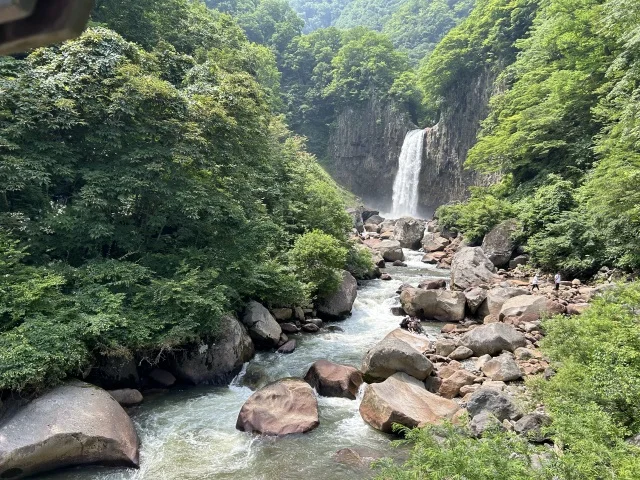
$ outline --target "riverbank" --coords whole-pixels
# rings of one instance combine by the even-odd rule
[[[224,479],[297,478],[346,480],[370,478],[373,474],[365,465],[345,465],[334,460],[335,453],[342,448],[366,448],[377,456],[397,456],[398,452],[390,446],[391,437],[369,427],[361,418],[358,410],[360,401],[319,397],[320,426],[311,433],[276,439],[256,437],[235,430],[236,417],[242,405],[255,389],[277,379],[291,376],[302,377],[314,361],[324,359],[359,368],[367,351],[388,333],[397,328],[400,318],[392,315],[390,308],[398,305],[396,292],[402,283],[418,284],[425,279],[447,278],[449,272],[420,263],[420,252],[406,251],[409,267],[387,267],[394,280],[387,282],[376,280],[362,282],[351,317],[344,321],[330,324],[319,333],[291,335],[299,344],[292,355],[259,352],[229,387],[195,387],[146,397],[143,405],[129,410],[141,440],[141,466],[139,471],[98,468],[80,468],[40,477],[49,480],[134,480],[165,478],[203,478],[209,475]],[[429,336],[433,341],[440,332],[442,324],[424,324]],[[344,331],[331,331],[330,327],[337,327]]]

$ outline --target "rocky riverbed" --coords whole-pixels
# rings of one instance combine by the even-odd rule
[[[469,247],[459,238],[449,239],[433,225],[410,218],[397,221],[380,220],[362,243],[373,251],[380,279],[361,282],[356,300],[356,281],[345,271],[341,289],[332,298],[322,299],[313,311],[297,308],[269,310],[252,301],[238,319],[228,319],[227,328],[215,343],[195,345],[173,353],[161,366],[141,371],[139,367],[102,369],[101,385],[111,378],[119,389],[110,393],[86,383],[71,383],[5,415],[0,426],[0,472],[3,478],[15,478],[59,467],[97,463],[141,468],[117,470],[92,467],[68,470],[44,478],[86,479],[217,478],[367,478],[372,475],[368,467],[372,459],[399,454],[388,445],[394,423],[412,427],[449,420],[457,422],[467,415],[477,436],[492,424],[537,438],[546,419],[543,407],[523,409],[519,398],[526,392],[521,382],[527,375],[553,375],[548,363],[537,348],[542,335],[541,318],[558,313],[578,314],[599,290],[569,281],[558,293],[545,287],[540,294],[530,295],[515,271],[498,270],[496,265],[517,253],[512,245],[510,255],[486,254],[493,246]],[[418,334],[397,328],[404,314],[423,324],[424,333]],[[254,355],[254,348],[261,350],[227,386],[186,388],[186,384],[222,384]],[[431,260],[429,250],[443,253],[436,266]],[[113,429],[104,418],[116,420],[125,427]],[[131,424],[118,403],[128,408],[136,429]]]

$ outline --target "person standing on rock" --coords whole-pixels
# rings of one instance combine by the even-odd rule
[[[555,290],[558,291],[559,291],[561,281],[561,277],[560,273],[556,273],[555,278],[554,276],[555,286]]]
[[[540,290],[539,287],[539,278],[537,272],[532,279],[531,282],[531,292],[533,292],[535,290]]]

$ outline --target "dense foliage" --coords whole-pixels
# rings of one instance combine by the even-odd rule
[[[346,266],[350,247],[345,238],[351,224],[338,188],[273,111],[273,95],[279,95],[274,54],[265,47],[250,43],[230,17],[207,9],[202,3],[185,0],[126,2],[112,1],[98,2],[93,20],[102,25],[63,45],[34,51],[23,60],[2,58],[0,84],[0,258],[0,390],[38,389],[81,371],[96,354],[129,355],[133,352],[152,352],[201,337],[213,336],[224,314],[241,308],[249,297],[270,305],[302,305],[315,295],[335,288],[335,271]],[[321,236],[323,241],[305,244],[306,261],[293,254],[308,236]]]
[[[409,57],[413,63],[424,61],[448,32],[459,23],[468,16],[475,3],[475,0],[460,0],[456,1],[444,0],[406,0],[400,4],[383,26],[383,32],[387,34],[397,48],[408,53]]]
[[[548,381],[537,379],[529,384],[536,393],[535,400],[544,404],[553,421],[547,432],[555,444],[555,448],[535,447],[511,433],[494,432],[479,440],[472,438],[465,427],[434,427],[410,432],[407,439],[414,444],[409,461],[402,468],[387,463],[379,479],[409,479],[418,478],[441,479],[460,478],[477,480],[512,479],[559,479],[563,480],[594,479],[618,479],[631,480],[640,477],[640,463],[638,447],[627,443],[625,439],[640,433],[640,412],[637,401],[640,389],[640,284],[636,283],[612,291],[597,299],[587,312],[577,317],[558,317],[545,322],[547,334],[542,350],[554,360],[557,374]]]
[[[497,83],[504,86],[492,98],[490,112],[477,143],[469,153],[468,165],[481,171],[500,172],[504,178],[502,188],[488,190],[468,203],[442,208],[439,213],[449,224],[478,237],[506,215],[518,217],[523,224],[527,247],[536,265],[549,270],[561,269],[567,275],[590,276],[603,266],[634,270],[640,269],[640,239],[639,188],[640,170],[637,114],[639,106],[638,37],[640,7],[634,2],[590,0],[547,0],[541,2],[529,33],[511,38],[504,44],[520,51],[516,60],[504,70]],[[465,53],[468,59],[497,44],[489,29],[477,38],[487,46],[469,48],[472,37],[464,32],[485,8],[487,18],[499,11],[489,4],[479,5],[465,23],[453,30],[437,48],[422,72],[423,86],[435,102],[442,102],[448,92],[474,68],[483,68],[484,62],[459,61]],[[493,222],[479,230],[468,223],[484,200],[488,205],[480,207],[489,211],[501,202],[514,207],[502,209]],[[518,6],[508,2],[506,12],[510,11],[512,21],[518,13]]]
[[[288,0],[293,9],[302,17],[305,22],[305,34],[321,28],[326,28],[334,26],[346,6],[350,4],[353,0],[325,0],[321,1],[315,0]]]
[[[331,125],[341,108],[358,106],[371,98],[390,99],[408,103],[407,108],[416,109],[419,104],[415,86],[405,89],[399,88],[397,82],[404,80],[403,74],[411,73],[407,56],[395,50],[393,45],[385,35],[361,28],[344,31],[329,27],[295,38],[284,53],[282,65],[282,91],[290,125],[295,131],[308,137],[310,150],[321,158],[325,157]]]

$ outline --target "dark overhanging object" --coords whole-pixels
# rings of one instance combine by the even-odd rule
[[[31,49],[60,42],[80,35],[87,24],[93,5],[93,0],[0,0],[0,55],[6,55],[24,52]]]

